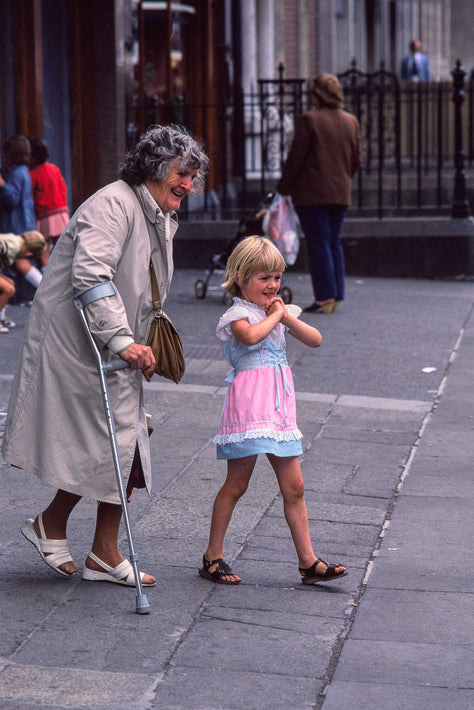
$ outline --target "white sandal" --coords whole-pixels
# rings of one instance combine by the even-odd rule
[[[113,568],[104,562],[91,551],[88,556],[106,571],[102,572],[90,569],[84,566],[82,575],[82,579],[89,581],[95,581],[110,582],[128,586],[135,586],[135,579],[132,565],[128,559],[124,559],[120,564]],[[145,572],[140,572],[140,576],[143,586],[150,587],[155,586],[156,582],[150,583],[143,582]]]
[[[46,538],[42,517],[42,512],[38,517],[38,523],[40,531],[40,536],[39,538],[34,527],[34,518],[27,519],[26,523],[21,528],[21,532],[28,541],[34,545],[44,562],[50,567],[63,576],[70,577],[76,572],[70,574],[60,569],[60,565],[73,561],[69,551],[67,539],[56,540]]]

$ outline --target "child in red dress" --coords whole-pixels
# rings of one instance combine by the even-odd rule
[[[67,199],[67,187],[60,170],[55,164],[48,162],[49,152],[47,144],[42,138],[34,137],[29,139],[32,151],[30,174],[32,183],[34,204],[36,219],[36,229],[44,235],[48,248],[43,251],[41,262],[43,269],[48,263],[50,252],[57,240],[69,221],[69,215]]]

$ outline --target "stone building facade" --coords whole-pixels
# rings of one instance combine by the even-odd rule
[[[474,24],[474,3],[470,0],[294,0],[290,3],[285,0],[241,0],[242,28],[242,54],[245,67],[242,84],[245,91],[255,86],[257,79],[276,77],[279,63],[284,65],[286,78],[310,78],[318,72],[340,73],[346,70],[352,60],[356,60],[358,68],[365,72],[377,70],[382,61],[386,69],[398,74],[402,58],[408,53],[410,40],[421,39],[423,49],[429,56],[434,81],[448,80],[456,59],[460,57],[467,71],[471,71],[474,64],[474,50],[472,40],[472,28]]]

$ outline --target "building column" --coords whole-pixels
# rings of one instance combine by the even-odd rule
[[[258,136],[253,135],[259,132],[261,119],[258,103],[258,59],[257,36],[257,0],[242,0],[241,7],[241,22],[245,30],[242,34],[242,88],[244,96],[244,110],[245,154],[245,169],[248,176],[252,176],[252,172],[261,170],[261,142]]]
[[[242,26],[245,30],[242,34],[242,87],[244,94],[248,93],[256,90],[257,84],[257,13],[256,0],[242,0],[241,5],[241,10]]]
[[[258,18],[257,22],[258,32],[257,48],[258,60],[257,69],[259,79],[274,79],[276,75],[275,58],[275,15],[274,0],[261,0],[258,4]]]
[[[325,72],[333,74],[337,72],[337,52],[336,29],[335,0],[318,0],[318,16],[319,20],[318,33],[319,59],[318,64],[319,68],[319,72]]]
[[[354,57],[356,60],[358,69],[362,71],[367,71],[367,28],[365,18],[365,0],[354,0],[354,3],[352,19],[354,39],[354,49],[349,59],[350,63]]]
[[[21,134],[43,136],[43,54],[42,31],[41,0],[26,0],[21,3],[12,3],[12,20],[14,63],[14,80],[16,96],[16,103],[15,130]]]
[[[374,37],[374,69],[379,70],[381,61],[385,63],[386,68],[390,68],[390,57],[389,10],[388,0],[381,0],[376,6],[376,29]]]

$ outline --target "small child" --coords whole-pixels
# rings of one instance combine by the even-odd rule
[[[36,230],[36,225],[31,180],[28,168],[31,157],[31,149],[28,139],[20,134],[9,136],[3,145],[3,168],[5,172],[5,177],[0,173],[0,205],[2,214],[1,225],[1,231],[5,233],[21,234]],[[27,258],[18,256],[11,267],[30,284],[37,290],[42,278],[42,273]],[[2,310],[1,318],[5,327],[12,328],[15,324],[7,318]]]
[[[219,320],[216,333],[223,344],[224,355],[235,370],[227,380],[231,383],[225,403],[218,433],[214,440],[217,446],[217,458],[227,460],[227,477],[214,502],[208,547],[204,555],[200,576],[219,584],[238,584],[241,580],[223,559],[224,538],[236,504],[247,488],[259,453],[265,453],[276,475],[283,498],[285,516],[296,548],[303,585],[330,581],[347,575],[344,566],[327,564],[315,556],[311,544],[299,456],[302,452],[301,434],[296,424],[295,398],[292,374],[287,362],[285,344],[285,331],[310,347],[316,348],[321,345],[322,338],[319,330],[297,319],[302,310],[296,306],[286,306],[278,294],[285,265],[282,255],[271,241],[263,237],[251,236],[241,241],[229,257],[222,286],[233,298],[233,304]]]
[[[60,170],[55,164],[48,162],[49,154],[48,146],[45,140],[39,137],[33,137],[29,139],[31,147],[31,162],[30,175],[32,183],[34,204],[36,219],[36,228],[46,239],[48,248],[42,253],[41,262],[43,271],[49,260],[50,252],[69,221],[69,216],[66,184]]]

